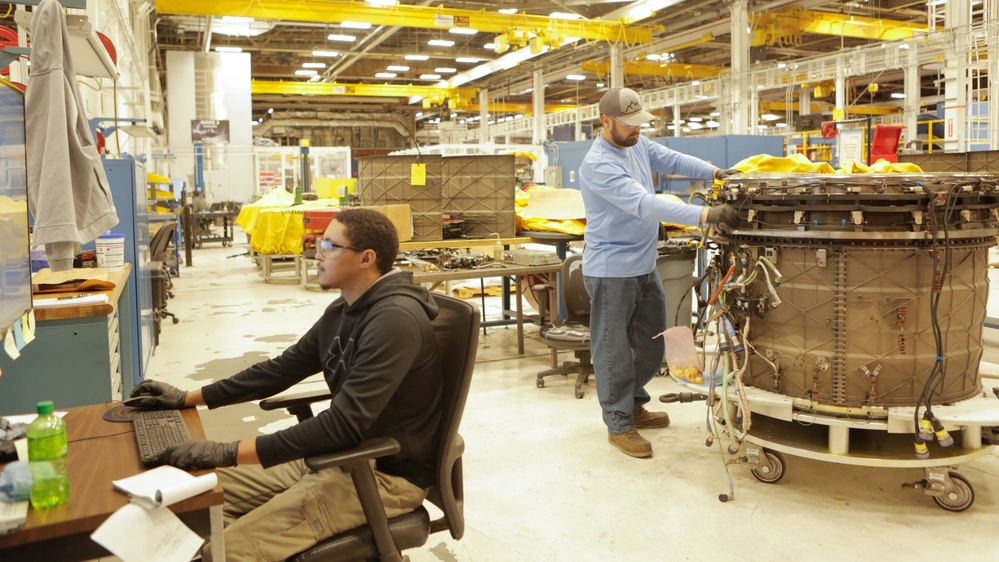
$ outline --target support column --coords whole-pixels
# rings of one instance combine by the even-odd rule
[[[988,134],[990,150],[999,150],[999,56],[989,56],[988,61],[989,91],[988,116]],[[991,1],[988,6],[988,21],[986,25],[986,33],[988,53],[999,53],[999,14],[999,1]]]
[[[610,47],[610,74],[608,82],[610,88],[623,87],[624,63],[624,51],[620,43]]]
[[[488,116],[489,94],[488,89],[482,89],[479,93],[479,134],[478,136],[480,144],[487,144],[491,142],[491,139],[489,133]]]
[[[904,146],[917,138],[917,123],[921,93],[918,58],[918,49],[917,44],[910,44],[906,57],[906,65],[903,70],[904,85],[903,122],[906,128],[903,132]]]
[[[535,145],[542,145],[546,139],[544,107],[545,99],[544,91],[543,70],[537,69],[532,72],[533,86],[532,98],[533,104],[533,124],[534,126],[532,140]]]
[[[747,0],[734,0],[731,4],[731,45],[732,89],[731,93],[732,113],[732,132],[736,134],[756,134],[755,123],[751,123],[752,108],[750,107],[753,96],[751,91],[752,87],[749,83],[750,60],[749,53],[750,46],[749,42],[750,34],[746,31],[749,25]]]
[[[811,98],[811,90],[807,88],[798,88],[799,96],[799,115],[812,115]]]
[[[844,64],[841,56],[836,62],[835,91],[835,106],[836,114],[840,115],[840,119],[846,118],[845,112],[846,106],[846,81]]]
[[[674,136],[679,137],[683,135],[682,131],[681,116],[681,109],[679,104],[674,104],[672,109],[673,117],[674,132]]]

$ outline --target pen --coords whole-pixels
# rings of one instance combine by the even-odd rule
[[[75,296],[58,297],[57,300],[67,300],[79,298],[82,298],[86,295],[73,295]]]

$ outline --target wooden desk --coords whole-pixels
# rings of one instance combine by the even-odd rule
[[[129,334],[139,329],[134,323],[128,288],[131,266],[126,262],[121,269],[107,271],[107,279],[115,284],[115,288],[104,293],[108,298],[107,303],[76,305],[70,299],[65,306],[34,309],[37,339],[25,346],[17,360],[12,360],[5,354],[0,354],[0,368],[3,372],[0,382],[0,413],[7,414],[31,413],[40,400],[52,400],[58,409],[100,403],[120,399],[131,391],[133,380],[133,356],[137,351],[129,343]],[[49,298],[95,293],[49,294],[35,296]]]
[[[431,283],[435,287],[444,281],[472,279],[481,279],[495,277],[513,277],[515,286],[516,318],[518,342],[518,354],[524,354],[523,331],[523,305],[521,295],[521,279],[528,275],[546,275],[559,272],[562,266],[560,263],[540,266],[527,266],[512,264],[503,264],[505,267],[488,267],[476,269],[445,270],[425,271],[412,270],[414,283]],[[504,321],[507,314],[508,302],[504,302]]]
[[[46,510],[29,509],[26,522],[18,531],[0,537],[0,560],[53,560],[64,561],[87,560],[111,555],[104,549],[88,536],[118,509],[129,502],[126,495],[113,489],[112,481],[131,476],[145,470],[140,461],[131,422],[108,422],[102,418],[105,411],[118,403],[108,403],[68,409],[64,420],[67,426],[70,497],[66,504]],[[220,484],[212,490],[168,507],[193,530],[203,536],[211,536],[214,560],[225,560],[222,518],[223,491]],[[196,408],[182,409],[185,422],[193,439],[205,439],[204,431]],[[197,471],[194,475],[206,474],[212,471]]]

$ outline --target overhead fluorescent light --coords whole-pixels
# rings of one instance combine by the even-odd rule
[[[549,14],[549,18],[556,19],[573,20],[577,20],[582,18],[582,16],[578,14],[562,12],[553,12]]]
[[[650,54],[646,55],[646,60],[655,61],[659,61],[660,59],[660,55],[656,54]]]
[[[690,116],[689,121],[694,122],[702,122],[703,120],[703,118],[699,117],[691,117]]]
[[[495,50],[495,43],[491,42],[483,45],[483,48],[491,51]]]
[[[356,40],[356,36],[349,35],[335,34],[330,34],[327,38],[328,40],[335,41],[348,42],[352,42]]]
[[[300,76],[315,76],[319,73],[318,72],[314,70],[296,70],[293,74]]]
[[[387,66],[387,71],[397,72],[405,72],[410,70],[410,66],[393,65]]]
[[[891,99],[892,98],[899,99],[903,99],[906,97],[904,93],[894,92],[890,94]]]
[[[423,96],[411,96],[408,100],[408,104],[410,105],[421,102],[423,100]],[[417,112],[416,116],[418,117],[422,115],[422,112]]]
[[[449,33],[463,35],[474,35],[478,33],[478,30],[476,29],[464,27],[453,28],[449,29]]]
[[[318,57],[336,57],[340,55],[340,53],[336,51],[314,50],[311,55]]]
[[[429,59],[429,55],[424,55],[412,54],[410,55],[405,55],[404,59],[408,60],[417,61],[425,61]]]
[[[570,74],[565,77],[567,80],[580,81],[587,79],[584,75]]]
[[[258,126],[260,123],[257,121],[251,121],[251,125],[254,126]]]
[[[314,62],[307,62],[302,64],[302,68],[307,68],[320,69],[326,67],[326,63]]]
[[[600,82],[599,82],[594,86],[598,88],[602,88],[606,85],[604,83]]]
[[[217,46],[213,49],[217,52],[222,53],[241,53],[243,48],[237,47]]]
[[[438,80],[442,77],[438,74],[422,74],[421,76],[420,74],[420,79],[427,80]]]
[[[504,8],[498,10],[498,13],[510,15],[514,14],[518,12],[518,9],[514,8]]]
[[[399,0],[365,0],[366,2],[375,6],[393,6],[397,4]]]
[[[443,67],[437,67],[439,68],[435,68],[435,72],[441,74],[452,73],[456,73],[457,69],[453,68]]]
[[[379,72],[375,74],[376,79],[377,78],[389,79],[396,78],[397,74],[389,72]]]
[[[698,80],[693,80],[691,83],[692,86],[698,86],[702,83]]]
[[[372,24],[367,22],[343,21],[340,23],[340,27],[346,28],[357,29],[370,29],[372,26]]]
[[[789,125],[783,122],[779,122],[774,125],[778,128],[785,128]]]
[[[431,46],[446,47],[450,47],[454,46],[455,42],[450,40],[435,39],[427,41],[427,44]]]
[[[273,108],[269,108],[267,112],[269,114],[273,114],[274,111]]]
[[[222,21],[236,23],[249,23],[255,20],[251,17],[231,16],[222,16],[221,19]]]
[[[457,57],[454,61],[461,63],[477,63],[481,60],[479,58],[471,57]]]
[[[768,113],[766,114],[761,115],[761,118],[766,121],[775,121],[779,119],[779,116],[773,114]]]

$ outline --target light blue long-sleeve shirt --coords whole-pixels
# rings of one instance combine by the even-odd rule
[[[702,207],[669,201],[655,196],[651,171],[711,181],[714,166],[698,158],[677,152],[640,135],[638,143],[632,147],[616,148],[601,135],[595,140],[579,169],[581,191],[585,207],[586,221],[584,236],[583,272],[586,276],[617,278],[640,276],[651,273],[656,268],[658,229],[661,222],[695,226],[699,224]]]

